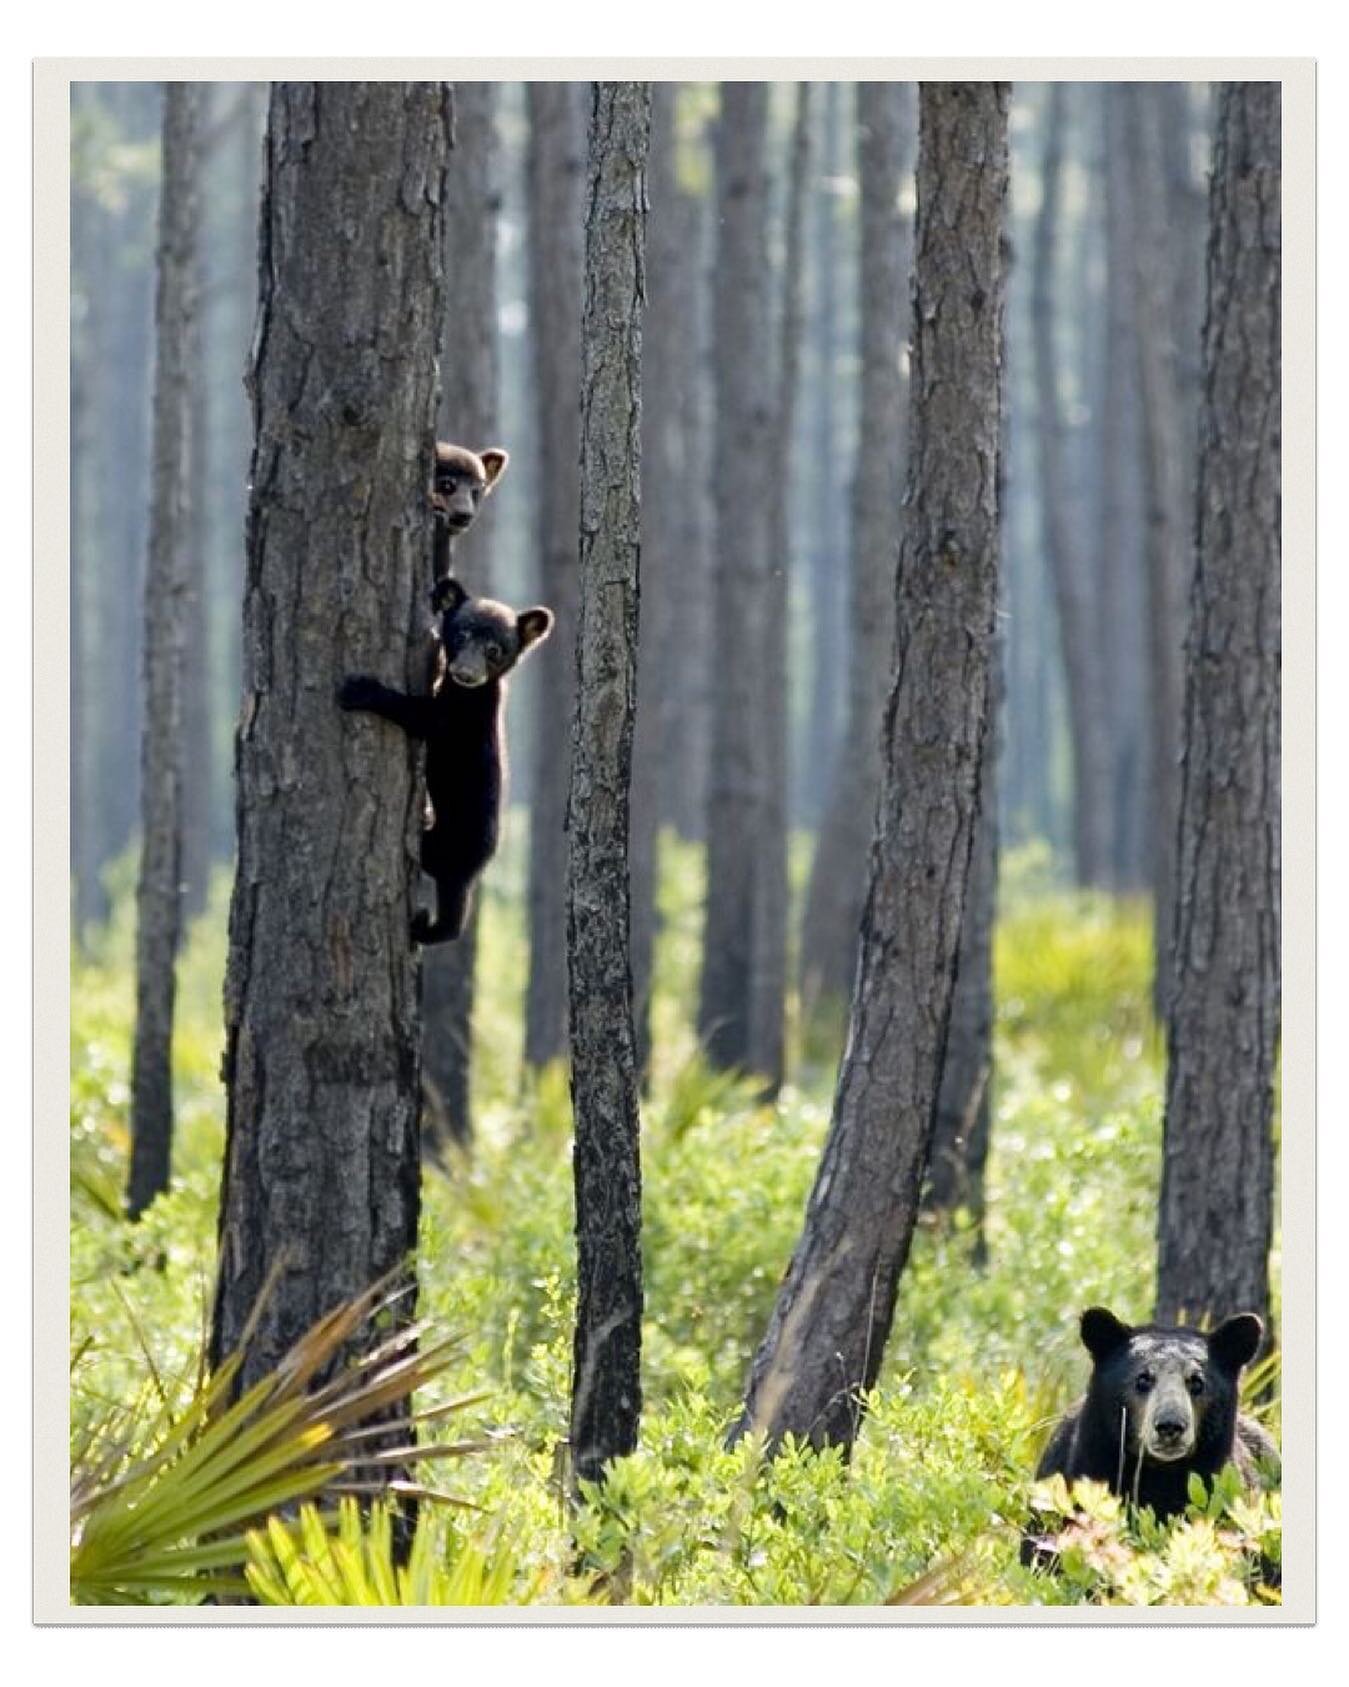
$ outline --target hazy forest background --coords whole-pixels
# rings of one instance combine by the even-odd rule
[[[1249,1386],[1253,1408],[1278,1433],[1278,85],[994,83],[949,110],[908,84],[657,84],[397,84],[80,83],[71,88],[72,1590],[82,1600],[465,1603],[1250,1602],[1278,1597],[1250,1568],[1278,1558],[1279,1496],[1223,1489],[1166,1530],[1105,1501],[1055,1577],[1017,1562],[1038,1452],[1086,1373],[1076,1317],[1096,1302],[1140,1323],[1258,1311],[1271,1339]],[[405,939],[415,763],[330,702],[339,674],[378,659],[395,675],[428,613],[415,471],[431,415],[439,437],[511,458],[454,564],[471,591],[556,612],[554,635],[510,681],[508,818],[464,939],[418,958]],[[950,373],[969,414],[915,404],[913,297],[931,308],[930,392]],[[925,181],[966,257],[921,256],[914,228]],[[625,515],[595,518],[590,478],[626,448]],[[264,691],[274,678],[302,724],[266,761]],[[894,679],[896,609],[929,683],[910,708]],[[397,1519],[331,1503],[389,1490],[421,1500]],[[597,611],[594,580],[622,581],[624,616]],[[637,235],[627,258],[600,239],[606,213]],[[311,756],[356,784],[306,791]],[[944,556],[961,586],[924,585]]]

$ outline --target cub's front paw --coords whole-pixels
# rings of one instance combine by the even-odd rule
[[[340,707],[346,710],[367,709],[376,701],[382,690],[380,682],[367,675],[353,675],[345,678],[338,687],[337,698]]]

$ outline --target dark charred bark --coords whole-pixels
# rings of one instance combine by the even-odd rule
[[[574,1478],[600,1481],[608,1461],[636,1449],[641,1404],[640,1347],[642,1305],[638,1086],[629,955],[628,837],[639,615],[642,327],[650,86],[644,83],[596,82],[590,128],[583,340],[579,619],[568,833],[567,919],[578,1278],[570,1436]]]
[[[1158,1317],[1163,1321],[1217,1319],[1242,1310],[1268,1317],[1274,1169],[1272,1131],[1273,1086],[1280,1025],[1280,916],[1281,100],[1278,82],[1223,84],[1220,95],[1212,181],[1196,563],[1187,646],[1184,764],[1179,823],[1174,993],[1169,1023],[1164,1165],[1159,1226]]]
[[[168,1186],[173,1128],[172,1045],[177,958],[182,922],[182,861],[184,814],[184,684],[192,568],[188,554],[193,538],[190,480],[192,404],[197,342],[200,85],[193,83],[168,83],[164,88],[153,414],[152,508],[144,603],[144,698],[141,764],[141,855],[137,894],[136,1017],[133,1043],[130,1118],[132,1143],[126,1203],[128,1216],[135,1218]]]
[[[800,1239],[751,1373],[740,1430],[762,1430],[772,1444],[788,1431],[815,1444],[851,1444],[857,1432],[863,1391],[878,1375],[916,1216],[940,1081],[972,846],[977,824],[997,591],[1008,86],[997,83],[921,84],[907,509],[897,581],[894,673],[885,719],[882,787],[847,1048],[841,1067],[832,1124]]]
[[[880,732],[891,652],[893,575],[898,556],[903,468],[904,396],[901,351],[907,339],[911,222],[899,209],[900,188],[913,169],[916,95],[911,83],[860,84],[857,90],[861,192],[861,354],[859,443],[853,487],[852,562],[849,579],[850,659],[848,665],[847,726],[828,805],[822,818],[803,919],[800,967],[803,1016],[820,1000],[845,1003],[853,985],[880,771]]]
[[[210,1349],[213,1366],[239,1345],[270,1270],[280,1270],[249,1341],[237,1386],[247,1389],[320,1315],[392,1272],[414,1277],[420,1178],[418,1132],[420,1024],[417,953],[409,939],[422,808],[416,753],[403,733],[372,715],[342,713],[335,696],[343,675],[360,670],[409,690],[423,683],[431,559],[426,504],[437,400],[436,353],[444,320],[444,196],[452,127],[450,92],[444,83],[274,83],[271,93],[260,231],[259,308],[250,369],[254,427],[243,630],[244,696],[236,741],[238,848],[226,986],[227,1151],[220,1208],[219,1271]],[[412,1291],[397,1303],[400,1319],[414,1315]]]
[[[757,846],[763,797],[764,761],[759,731],[767,551],[765,471],[771,429],[767,383],[771,349],[765,155],[767,84],[723,83],[715,149],[719,235],[715,273],[716,451],[715,469],[716,543],[713,649],[715,697],[707,821],[707,894],[698,1029],[710,1063],[721,1069],[747,1069],[751,1057],[750,1004],[755,948]]]
[[[539,586],[541,601],[553,609],[558,659],[542,665],[534,681],[537,711],[534,723],[528,886],[530,965],[526,1002],[525,1060],[536,1067],[565,1055],[567,1027],[566,933],[566,811],[577,593],[579,419],[577,397],[580,376],[585,168],[585,83],[547,82],[528,85],[529,129],[528,155],[530,310],[534,352],[539,476],[538,521]]]
[[[495,119],[497,86],[490,82],[466,82],[456,87],[455,161],[448,177],[446,213],[450,236],[446,262],[447,317],[442,365],[441,437],[475,450],[507,443],[499,435],[496,250],[499,197]],[[427,1105],[423,1121],[423,1147],[428,1150],[443,1148],[446,1137],[462,1145],[470,1139],[472,1022],[480,897],[474,897],[464,931],[456,942],[424,951],[422,1072]],[[472,528],[454,543],[454,571],[475,595],[494,596],[492,561],[496,514],[489,500]]]

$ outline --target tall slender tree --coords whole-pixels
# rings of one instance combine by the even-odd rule
[[[880,732],[891,652],[893,575],[898,555],[903,474],[904,384],[901,355],[908,333],[908,290],[912,224],[901,208],[901,188],[912,176],[916,135],[916,96],[912,84],[858,84],[858,154],[861,201],[860,353],[860,427],[853,485],[852,554],[848,594],[851,654],[847,677],[847,724],[838,765],[820,827],[802,925],[800,974],[804,1013],[823,998],[846,1004],[853,981],[880,771]]]
[[[1041,174],[1042,198],[1036,224],[1032,310],[1038,407],[1038,437],[1043,535],[1053,581],[1068,706],[1073,774],[1073,836],[1077,883],[1099,887],[1109,882],[1109,750],[1095,662],[1095,625],[1092,615],[1092,580],[1071,483],[1064,403],[1065,378],[1060,354],[1062,274],[1058,256],[1066,119],[1067,85],[1056,81],[1048,87]]]
[[[1160,1016],[1167,1014],[1171,987],[1175,884],[1175,858],[1186,607],[1192,556],[1186,500],[1188,440],[1182,425],[1173,312],[1175,248],[1169,227],[1160,130],[1161,110],[1157,84],[1137,83],[1122,88],[1127,154],[1130,158],[1135,342],[1143,429],[1147,515],[1147,643],[1149,678],[1149,771],[1155,952],[1154,1003]]]
[[[323,1312],[408,1263],[416,1242],[420,1182],[418,957],[409,937],[421,815],[416,753],[402,732],[374,716],[341,712],[335,694],[344,674],[361,669],[413,690],[423,681],[431,556],[427,500],[438,391],[437,351],[444,320],[444,196],[452,129],[451,93],[445,83],[279,82],[271,87],[260,233],[258,317],[250,368],[254,431],[244,608],[244,697],[236,741],[239,835],[225,994],[227,1129],[211,1354],[214,1365],[241,1343],[270,1272],[278,1273],[249,1337],[238,1386],[256,1381]],[[412,1294],[399,1301],[400,1317],[413,1315]]]
[[[773,1443],[788,1431],[816,1445],[853,1442],[860,1415],[860,1392],[875,1383],[914,1226],[941,1074],[969,864],[978,816],[997,586],[1008,85],[987,82],[921,84],[907,509],[897,581],[894,669],[884,727],[884,770],[851,1020],[828,1137],[801,1236],[752,1369],[740,1429],[762,1430]]]
[[[713,660],[716,695],[708,795],[706,909],[698,1029],[711,1062],[721,1068],[746,1068],[750,1060],[750,991],[755,948],[756,863],[764,771],[757,706],[762,684],[767,547],[765,474],[771,430],[769,407],[770,327],[766,173],[767,84],[759,82],[723,83],[716,141],[718,248],[715,273],[716,435],[714,482],[716,545]]]
[[[199,572],[189,558],[193,536],[190,482],[192,404],[197,352],[199,198],[197,181],[201,88],[193,82],[164,85],[161,202],[157,267],[152,506],[144,601],[144,699],[141,765],[141,856],[137,895],[136,1008],[131,1087],[131,1152],[127,1198],[128,1215],[134,1218],[169,1184],[173,1123],[172,1048],[177,956],[181,931],[185,756],[184,663],[191,604]]]
[[[1280,921],[1281,91],[1278,82],[1225,83],[1220,92],[1212,179],[1196,564],[1187,646],[1184,760],[1179,823],[1174,992],[1169,1020],[1164,1163],[1160,1214],[1157,1313],[1161,1319],[1218,1319],[1241,1310],[1268,1314],[1273,1195],[1272,1091],[1280,1023]]]
[[[564,823],[567,796],[568,736],[573,694],[572,652],[576,627],[579,428],[577,394],[580,377],[585,169],[585,83],[541,82],[528,85],[529,295],[538,424],[539,493],[537,511],[540,597],[554,612],[558,659],[543,666],[536,679],[528,893],[530,952],[526,1006],[525,1061],[539,1067],[565,1054],[567,1023],[566,942],[566,845]]]
[[[681,431],[682,367],[691,350],[681,336],[681,242],[686,231],[676,174],[676,83],[658,82],[651,85],[647,291],[643,341],[643,451],[641,644],[633,764],[631,834],[631,946],[638,1067],[647,1074],[651,1049],[651,993],[657,923],[657,845],[666,757],[673,749],[674,689],[679,659],[691,654],[680,637],[678,658],[673,651],[677,602],[688,600],[690,589],[679,547],[684,501],[692,495],[685,471]]]
[[[766,474],[767,552],[764,580],[762,683],[757,696],[759,748],[763,763],[756,857],[754,931],[750,981],[748,1066],[765,1079],[767,1095],[777,1094],[785,1075],[785,1009],[787,988],[789,707],[788,654],[790,527],[788,497],[782,492],[770,496]],[[810,84],[798,83],[787,186],[772,458],[779,484],[789,487],[795,482],[797,409],[802,332],[805,223],[810,165]]]
[[[636,1449],[640,1410],[640,1341],[642,1305],[638,1086],[629,951],[629,822],[638,645],[641,476],[641,372],[647,158],[650,132],[650,85],[638,82],[596,82],[590,123],[583,338],[579,620],[568,836],[567,918],[578,1277],[570,1440],[575,1478],[599,1480],[608,1460]]]
[[[442,367],[441,436],[476,450],[499,443],[496,249],[499,195],[497,178],[496,83],[465,82],[456,89],[456,138],[454,168],[449,172],[446,213],[450,234],[446,259],[447,316]],[[475,896],[464,932],[455,943],[427,949],[423,963],[423,1075],[429,1106],[423,1120],[424,1146],[440,1146],[443,1133],[463,1144],[471,1134],[470,1095],[473,1005],[480,899]],[[492,554],[494,525],[490,506],[473,527],[455,541],[455,571],[476,594],[491,595],[493,588]]]

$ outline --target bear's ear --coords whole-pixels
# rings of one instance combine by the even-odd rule
[[[1226,1371],[1234,1375],[1256,1355],[1263,1335],[1263,1324],[1259,1317],[1251,1312],[1230,1317],[1208,1335],[1209,1354]]]
[[[1103,1362],[1127,1343],[1133,1334],[1131,1327],[1123,1323],[1107,1308],[1093,1306],[1082,1313],[1080,1323],[1081,1339],[1096,1362]]]
[[[542,606],[521,611],[517,618],[517,629],[522,653],[530,646],[547,638],[551,631],[554,623],[554,617],[552,611]]]
[[[502,448],[486,448],[478,454],[486,475],[486,488],[489,492],[505,472],[509,463],[509,454]]]
[[[463,585],[454,577],[447,575],[436,580],[432,586],[431,600],[433,611],[439,615],[456,613],[469,596]]]

